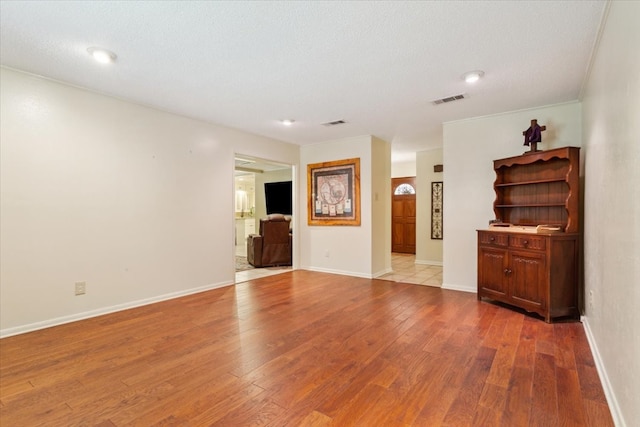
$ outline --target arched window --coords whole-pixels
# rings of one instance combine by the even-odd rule
[[[409,184],[405,183],[401,184],[396,188],[393,195],[405,195],[414,194],[416,193],[414,187]]]

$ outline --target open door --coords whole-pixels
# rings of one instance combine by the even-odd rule
[[[416,250],[416,198],[415,177],[407,177],[403,178],[392,178],[392,252],[406,253],[415,254]]]

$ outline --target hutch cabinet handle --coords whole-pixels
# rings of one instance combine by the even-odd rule
[[[495,241],[495,237],[490,237],[490,239],[488,239],[492,242]]]
[[[504,274],[506,275],[510,275],[512,272],[512,270],[507,268],[504,269]]]
[[[530,243],[529,242],[528,240],[524,240],[523,243],[524,246],[526,246]]]

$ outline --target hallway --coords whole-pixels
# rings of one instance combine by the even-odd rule
[[[406,283],[438,287],[442,287],[442,266],[419,264],[415,264],[415,254],[410,254],[398,253],[392,252],[392,272],[377,278],[380,279]]]
[[[240,283],[285,272],[292,271],[292,266],[284,266],[280,267],[251,268],[243,271],[236,271],[235,276],[235,283]],[[246,258],[247,254],[246,245],[246,241],[239,243],[235,248],[235,253],[236,257],[241,256]]]
[[[415,255],[411,254],[396,253],[392,253],[392,266],[393,272],[378,277],[378,279],[421,285],[436,287],[442,287],[442,266],[419,264],[415,264]],[[286,267],[277,267],[257,268],[241,271],[236,271],[236,283],[243,282],[286,272],[291,271],[293,267],[290,266]],[[236,250],[236,256],[246,256],[246,248],[242,245],[237,245]]]

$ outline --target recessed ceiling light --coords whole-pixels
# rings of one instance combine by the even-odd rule
[[[290,126],[296,121],[289,119],[284,119],[286,120],[281,120],[281,123],[285,126]]]
[[[103,64],[107,64],[115,62],[117,55],[109,50],[97,47],[91,47],[86,50],[92,55],[95,60]]]
[[[478,81],[484,74],[484,72],[479,70],[475,70],[477,71],[473,71],[463,74],[463,79],[468,83],[474,83]]]

